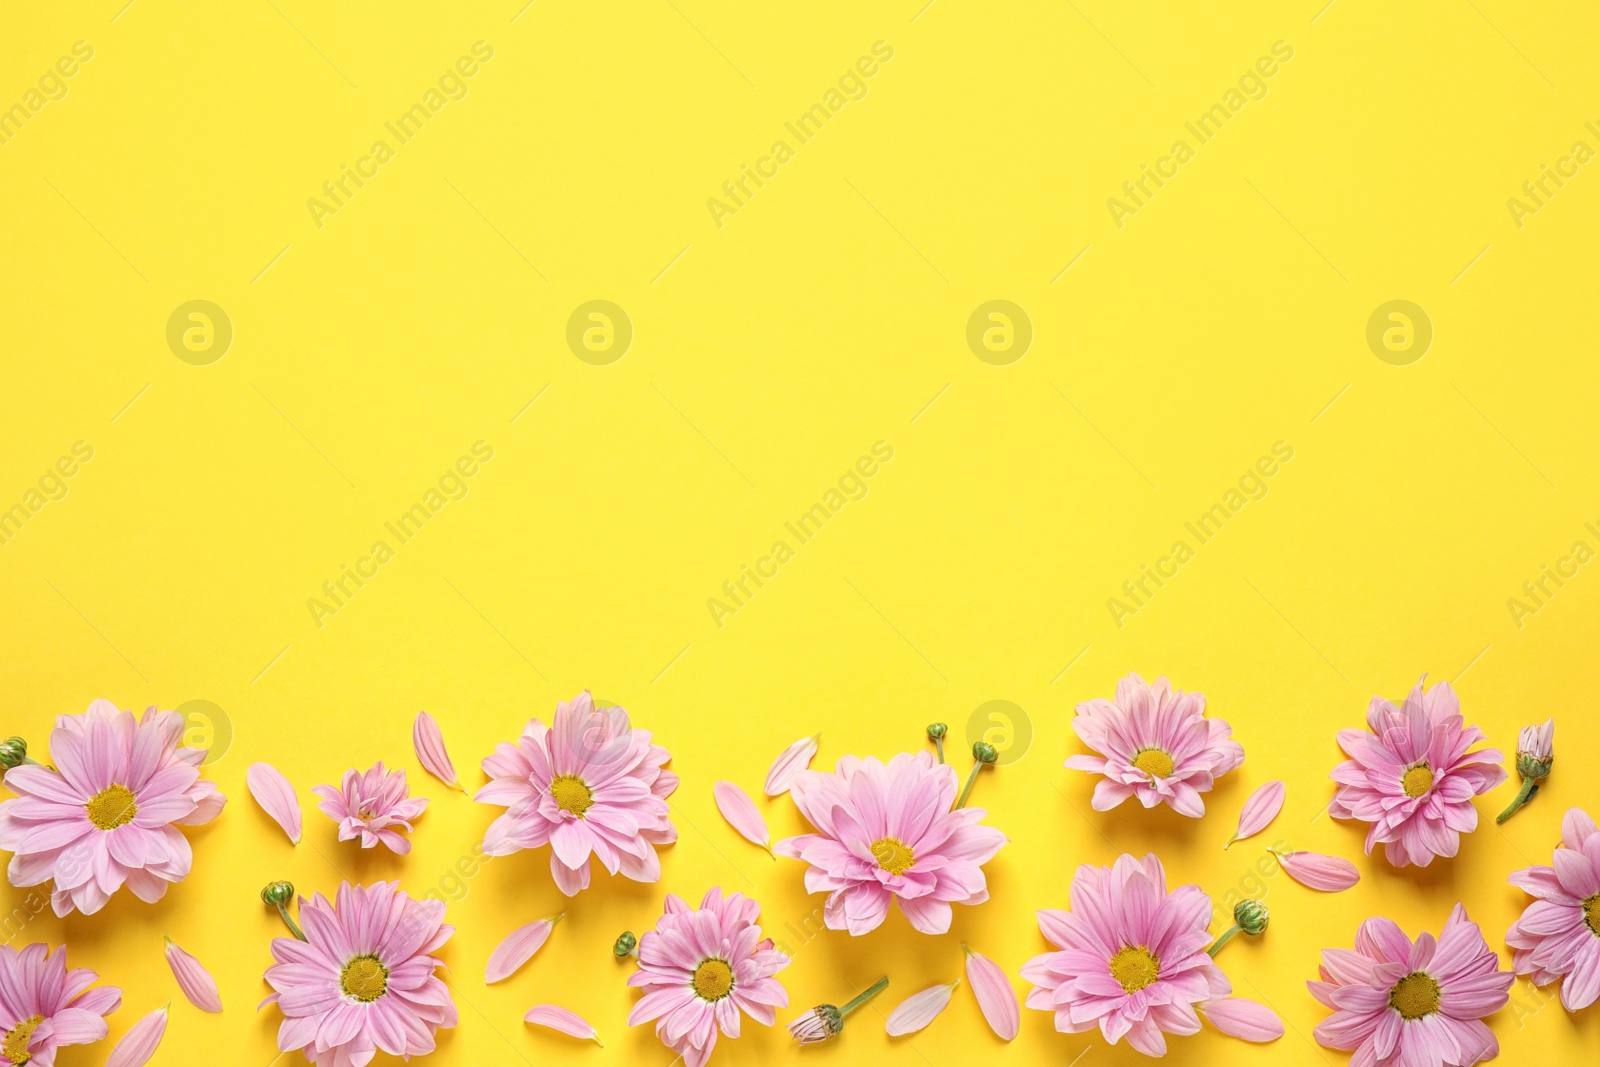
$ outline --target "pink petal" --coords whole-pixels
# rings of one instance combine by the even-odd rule
[[[519,969],[543,946],[561,915],[551,918],[534,921],[515,930],[500,942],[492,952],[486,968],[486,982],[491,984],[508,977]]]
[[[1308,851],[1281,852],[1270,850],[1276,856],[1284,870],[1296,881],[1310,888],[1328,892],[1336,892],[1351,888],[1359,882],[1360,876],[1354,865],[1341,858]]]
[[[551,1005],[535,1005],[525,1015],[525,1021],[550,1028],[575,1038],[593,1040],[603,1047],[593,1027],[578,1015],[566,1009]]]
[[[259,762],[251,765],[247,771],[247,784],[251,794],[264,811],[282,827],[292,843],[298,844],[302,833],[301,813],[298,798],[294,788],[284,775],[270,764]]]
[[[746,839],[764,848],[771,854],[770,836],[763,817],[756,808],[752,799],[741,787],[729,781],[719,781],[714,784],[713,791],[718,810],[729,824]]]
[[[767,796],[777,796],[787,792],[798,774],[807,768],[817,751],[821,733],[795,741],[773,761],[765,781],[764,790]]]
[[[886,1022],[886,1033],[890,1036],[901,1036],[920,1031],[930,1024],[948,1005],[959,982],[932,986],[912,995],[893,1009]]]
[[[414,722],[413,737],[415,751],[424,768],[446,785],[464,792],[445,746],[441,730],[432,716],[427,711],[419,711]]]
[[[168,1018],[168,1004],[139,1019],[116,1044],[106,1061],[106,1067],[143,1067],[154,1054],[165,1032]]]
[[[216,982],[202,964],[192,955],[167,938],[165,945],[165,955],[181,990],[192,1004],[203,1011],[218,1013],[223,1010]]]
[[[963,946],[967,954],[966,969],[967,977],[984,1016],[993,1031],[1004,1040],[1011,1041],[1017,1036],[1020,1025],[1020,1010],[1016,995],[1006,975],[999,966],[987,958]]]
[[[1245,803],[1241,812],[1237,831],[1224,847],[1225,849],[1235,842],[1252,836],[1264,830],[1280,812],[1285,799],[1285,782],[1275,780],[1267,783],[1256,790]]]
[[[1223,997],[1201,1005],[1202,1014],[1223,1033],[1248,1041],[1263,1042],[1273,1041],[1283,1036],[1285,1029],[1281,1019],[1271,1009],[1247,999],[1235,997]]]

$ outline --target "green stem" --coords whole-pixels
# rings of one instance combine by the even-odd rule
[[[934,742],[936,746],[938,763],[945,764],[944,752],[942,738],[935,738]]]
[[[964,806],[979,774],[985,764],[980,761],[975,761],[966,783],[954,807],[958,809]]]
[[[1214,958],[1227,942],[1242,930],[1241,926],[1235,923],[1222,933],[1208,949],[1208,955]]]
[[[839,1009],[841,1017],[847,1016],[851,1012],[884,990],[889,985],[889,978],[885,976],[854,998],[849,1001]]]
[[[1504,823],[1517,811],[1529,801],[1539,788],[1537,781],[1530,778],[1525,778],[1518,793],[1511,803],[1497,818],[1497,824]]]
[[[279,903],[276,907],[282,919],[294,937],[304,942],[308,940],[300,928],[290,915],[286,906]]]

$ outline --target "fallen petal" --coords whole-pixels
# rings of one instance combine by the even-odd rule
[[[302,831],[301,811],[297,795],[293,786],[283,774],[270,764],[259,762],[251,765],[247,771],[247,785],[251,794],[261,808],[279,824],[294,844],[298,844]]]
[[[984,1016],[993,1031],[1004,1040],[1011,1041],[1017,1036],[1020,1026],[1020,1009],[1016,995],[1004,971],[991,960],[963,946],[967,953],[966,975]]]
[[[1224,845],[1225,849],[1233,843],[1255,835],[1265,829],[1281,811],[1285,795],[1285,783],[1281,781],[1270,781],[1259,788],[1248,798],[1242,809],[1237,830],[1233,837]]]
[[[445,746],[440,728],[432,716],[426,711],[419,711],[414,722],[413,733],[414,747],[419,760],[427,771],[448,786],[466,792],[459,780]]]
[[[1296,881],[1307,887],[1327,892],[1339,892],[1350,888],[1360,881],[1359,873],[1353,864],[1341,858],[1313,852],[1301,851],[1284,852],[1269,850],[1276,856],[1283,869]]]
[[[1275,1012],[1265,1006],[1244,998],[1225,997],[1210,1001],[1201,1006],[1201,1013],[1219,1030],[1228,1035],[1252,1042],[1268,1042],[1282,1037],[1285,1031],[1284,1024]]]
[[[117,1043],[106,1060],[106,1067],[141,1067],[149,1061],[159,1046],[167,1025],[169,1004],[163,1006],[138,1020]]]
[[[167,938],[165,944],[165,956],[182,992],[193,1005],[206,1012],[219,1013],[222,1009],[217,984],[205,967],[192,955]]]
[[[958,982],[936,985],[913,994],[893,1009],[886,1022],[886,1033],[890,1036],[901,1036],[920,1031],[930,1024],[950,1003]]]
[[[821,733],[795,741],[776,758],[769,769],[764,786],[765,795],[776,796],[788,791],[797,775],[808,767],[817,752]]]
[[[728,823],[742,836],[772,853],[769,833],[764,820],[751,798],[741,787],[730,781],[719,781],[714,784],[713,793],[719,811]]]
[[[593,1040],[599,1045],[603,1046],[593,1027],[578,1015],[566,1009],[551,1005],[535,1005],[525,1015],[525,1021],[550,1028],[574,1038]]]
[[[534,921],[515,930],[501,941],[492,952],[486,967],[486,983],[491,984],[510,976],[523,966],[543,945],[562,916],[558,915],[552,918]]]

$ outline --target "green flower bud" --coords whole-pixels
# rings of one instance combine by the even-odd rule
[[[1520,777],[1526,780],[1541,781],[1550,774],[1554,759],[1541,760],[1536,756],[1529,753],[1519,753],[1516,760],[1516,768]]]
[[[938,740],[944,738],[948,731],[948,727],[945,723],[938,722],[927,725],[926,730],[929,740]]]
[[[993,765],[998,760],[998,752],[994,746],[982,741],[974,742],[972,752],[975,760],[982,764]]]
[[[275,907],[282,908],[294,899],[295,891],[293,884],[287,881],[275,881],[270,883],[262,889],[260,895],[264,904]]]
[[[13,736],[0,743],[0,764],[9,769],[18,766],[27,760],[27,744],[24,738]]]
[[[1239,902],[1233,909],[1234,920],[1245,934],[1252,936],[1258,936],[1266,929],[1269,921],[1269,910],[1260,900],[1246,899]]]
[[[634,953],[638,943],[637,937],[630,931],[625,931],[614,940],[613,952],[616,957],[622,958]]]

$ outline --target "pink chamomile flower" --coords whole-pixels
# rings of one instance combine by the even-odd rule
[[[35,1067],[53,1067],[58,1047],[98,1042],[108,1035],[106,1016],[121,1006],[121,990],[111,986],[88,988],[99,977],[93,970],[67,967],[65,945],[51,952],[44,943],[33,943],[19,951],[8,945],[0,946],[0,1035],[0,1064],[10,1067],[29,1063]]]
[[[359,839],[363,848],[372,848],[381,843],[397,854],[404,855],[410,851],[410,841],[401,834],[413,831],[412,823],[429,804],[426,798],[409,797],[405,770],[386,771],[383,762],[379,761],[364,773],[351,768],[345,772],[339,789],[329,785],[316,785],[312,791],[323,799],[317,808],[339,825],[339,841]]]
[[[1533,866],[1510,874],[1510,882],[1536,898],[1509,929],[1505,940],[1513,950],[1513,969],[1542,987],[1560,979],[1562,1005],[1570,1012],[1591,1006],[1600,996],[1600,834],[1593,819],[1581,809],[1572,808],[1564,816],[1561,846],[1554,851],[1551,866]]]

